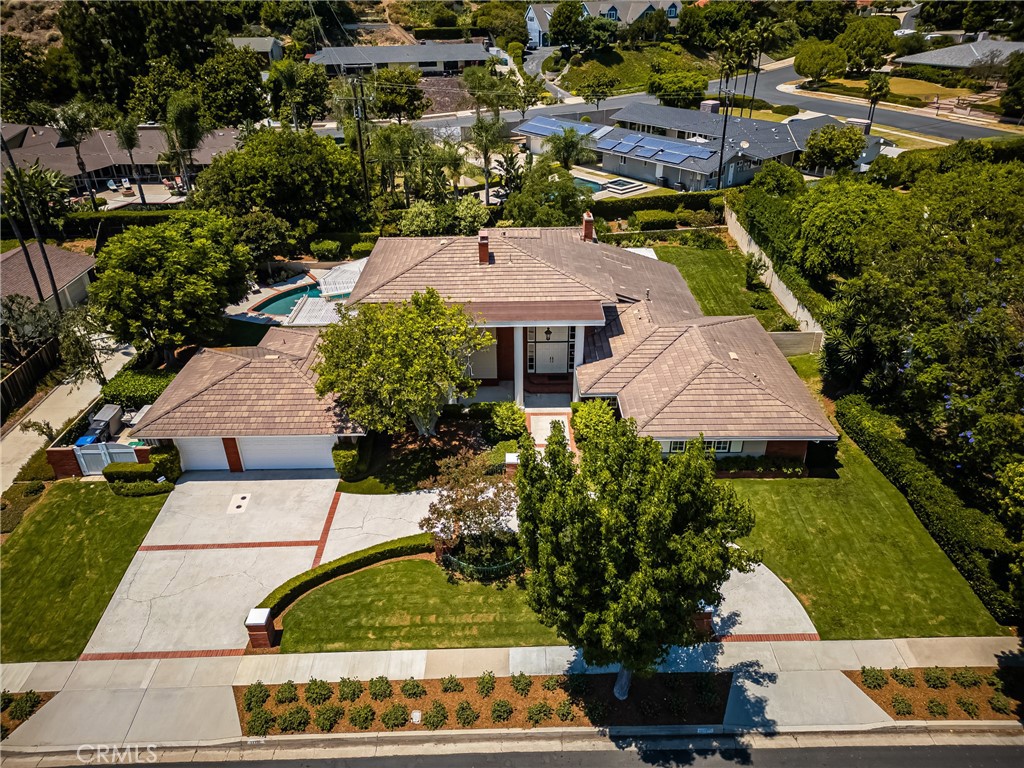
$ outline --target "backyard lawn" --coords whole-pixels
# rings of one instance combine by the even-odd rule
[[[824,640],[932,636],[967,636],[1007,634],[1007,630],[999,626],[925,529],[899,491],[886,480],[856,445],[843,435],[839,451],[837,477],[731,481],[741,497],[751,501],[758,521],[747,543],[763,553],[764,563],[786,582],[803,603]],[[790,359],[801,378],[814,382],[818,377],[813,355]]]
[[[743,255],[735,250],[705,250],[689,246],[663,246],[655,249],[659,259],[674,264],[685,279],[705,314],[715,316],[740,315],[755,315],[767,331],[781,330],[789,317],[767,289],[760,291],[749,291],[745,289],[745,260]],[[762,303],[767,309],[756,309],[751,302]]]
[[[429,560],[411,559],[375,566],[320,587],[297,602],[284,616],[281,653],[404,649],[530,646],[563,644],[553,630],[542,625],[527,604],[524,591],[513,585],[493,586],[470,582],[449,582],[446,572]]]
[[[950,88],[937,84],[912,78],[890,77],[890,92],[897,95],[916,97],[930,102],[937,96],[941,99],[970,95],[972,91],[966,88]],[[866,83],[865,79],[839,79],[834,82],[855,88],[865,88]]]
[[[646,88],[651,75],[653,62],[658,61],[663,67],[663,71],[678,69],[688,69],[712,76],[714,69],[707,61],[703,61],[686,52],[680,53],[665,50],[656,45],[643,47],[639,50],[621,50],[617,47],[603,50],[593,57],[588,55],[581,66],[572,68],[561,78],[560,85],[573,92],[587,75],[599,73],[609,75],[616,80],[615,91],[619,93],[642,91]]]
[[[81,654],[110,599],[167,496],[133,498],[114,495],[105,482],[62,481],[54,484],[0,549],[0,573],[4,585],[0,609],[0,654],[4,662],[73,660]]]

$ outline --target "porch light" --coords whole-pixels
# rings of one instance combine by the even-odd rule
[[[545,331],[544,333],[546,341],[550,341],[552,335],[553,334],[549,326]]]

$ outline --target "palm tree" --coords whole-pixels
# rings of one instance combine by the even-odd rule
[[[141,203],[145,206],[146,200],[141,177],[138,172],[133,153],[140,145],[140,141],[137,120],[133,115],[127,115],[116,123],[114,130],[116,142],[119,148],[127,153],[134,178],[139,189]]]
[[[738,50],[741,60],[745,66],[745,70],[741,105],[746,99],[746,94],[749,77],[749,72],[753,68],[755,56],[759,56],[757,48],[757,42],[753,30],[747,30],[741,34],[738,44]],[[742,106],[740,113],[742,117]],[[751,97],[751,105],[753,100]]]
[[[401,163],[402,148],[397,129],[404,128],[408,126],[385,125],[373,130],[369,137],[369,144],[368,159],[378,165],[380,176],[380,188],[382,192],[395,191],[397,174]]]
[[[591,161],[594,156],[589,147],[589,138],[569,127],[559,134],[554,134],[546,138],[544,142],[552,156],[566,171],[570,171],[573,166]]]
[[[730,39],[725,37],[721,37],[714,41],[714,46],[718,54],[719,60],[718,94],[721,98],[723,81],[728,85],[728,76],[726,70],[726,65],[734,50],[734,42]]]
[[[868,97],[870,101],[867,132],[870,133],[877,103],[888,96],[890,92],[890,79],[888,75],[880,72],[875,72],[870,74],[866,87]]]
[[[289,104],[291,113],[293,130],[298,130],[296,96],[300,74],[301,66],[296,60],[287,59],[276,63],[274,71],[281,86],[282,100]]]
[[[464,145],[459,141],[449,138],[444,138],[437,147],[437,158],[441,168],[451,183],[455,200],[459,198],[459,180],[466,166],[466,162],[463,155]]]
[[[73,146],[80,175],[85,179],[93,210],[98,210],[95,194],[87,175],[87,170],[81,154],[81,144],[90,137],[94,129],[92,112],[86,103],[78,98],[54,111],[50,126],[59,132],[63,141]]]
[[[200,115],[201,104],[197,96],[185,91],[178,91],[170,97],[167,104],[167,119],[165,130],[169,136],[173,136],[174,146],[182,160],[184,181],[187,192],[191,190],[191,181],[188,175],[192,165],[194,151],[198,148],[207,132],[203,127]]]
[[[756,54],[755,75],[751,97],[751,116],[753,109],[752,104],[755,97],[758,80],[761,67],[760,66],[761,59],[766,49],[772,44],[776,37],[775,26],[769,19],[762,19],[756,24],[752,30],[752,35],[756,48]]]
[[[507,143],[502,135],[503,122],[498,118],[488,120],[480,117],[471,127],[471,142],[473,146],[481,156],[484,176],[485,190],[485,205],[490,205],[489,188],[491,169],[491,162],[494,155]]]

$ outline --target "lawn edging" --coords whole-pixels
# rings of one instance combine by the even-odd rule
[[[432,552],[434,547],[432,534],[422,533],[385,542],[344,556],[320,565],[294,577],[278,587],[255,607],[270,610],[270,619],[276,618],[291,604],[310,591],[336,578],[379,563],[389,560]]]

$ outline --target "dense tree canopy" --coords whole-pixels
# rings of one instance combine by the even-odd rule
[[[708,79],[699,73],[679,70],[674,70],[665,73],[653,75],[648,84],[648,93],[657,97],[662,104],[666,106],[680,108],[696,108],[704,98],[708,85]]]
[[[578,49],[586,39],[588,26],[584,18],[583,5],[579,0],[565,0],[557,4],[549,21],[549,32],[553,42],[571,49]]]
[[[804,168],[811,169],[823,168],[842,171],[852,168],[864,150],[866,142],[863,132],[858,126],[850,125],[844,126],[827,125],[812,131],[807,140],[801,161]]]
[[[396,119],[400,125],[403,120],[418,120],[430,106],[431,101],[418,86],[420,75],[419,71],[412,67],[389,67],[382,69],[378,69],[372,76],[370,83],[372,94],[371,102],[374,113],[379,117],[386,119]]]
[[[836,44],[845,51],[849,70],[857,73],[880,68],[885,62],[887,54],[893,51],[895,38],[893,32],[898,25],[898,20],[892,17],[870,16],[851,19],[844,32],[835,39]]]
[[[835,44],[811,41],[801,47],[794,60],[794,68],[797,74],[810,79],[812,83],[820,83],[828,79],[841,76],[846,70],[848,62],[844,49]]]
[[[0,90],[3,94],[0,104],[0,115],[5,122],[20,122],[39,121],[38,107],[33,103],[40,100],[44,82],[42,63],[43,55],[39,49],[28,44],[19,37],[9,34],[1,34],[0,39]]]
[[[537,162],[525,175],[521,190],[509,195],[502,215],[517,226],[571,226],[579,224],[583,214],[592,204],[593,199],[590,190],[576,186],[571,175],[564,169],[554,169],[544,162]]]

